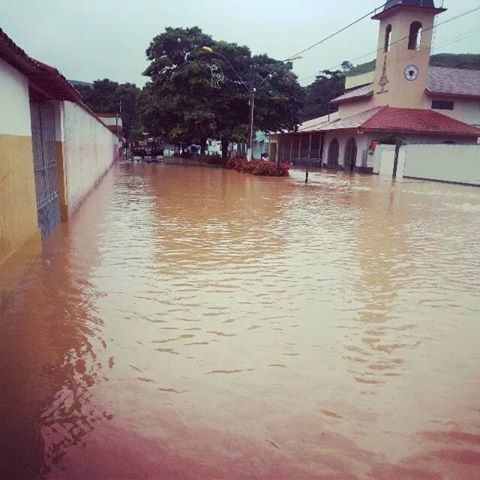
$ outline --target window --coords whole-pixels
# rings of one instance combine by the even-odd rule
[[[391,40],[392,30],[392,26],[390,25],[388,25],[386,29],[385,36],[385,38],[384,51],[387,52],[390,50]]]
[[[443,110],[454,110],[454,101],[440,100],[433,100],[432,103],[432,109]]]
[[[422,24],[419,22],[413,22],[410,27],[409,41],[408,48],[410,50],[420,50],[422,33]]]

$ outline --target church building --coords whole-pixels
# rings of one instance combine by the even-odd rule
[[[331,101],[339,110],[333,114],[307,121],[300,125],[297,131],[270,135],[270,159],[282,162],[312,162],[332,169],[341,168],[346,170],[371,172],[373,167],[373,153],[378,143],[434,144],[476,144],[480,135],[480,71],[463,70],[430,66],[430,59],[435,20],[446,9],[436,7],[433,0],[391,0],[372,18],[380,23],[375,72],[345,78],[345,93]]]

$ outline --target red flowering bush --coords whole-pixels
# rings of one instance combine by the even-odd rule
[[[252,173],[255,175],[272,176],[288,176],[289,172],[289,167],[287,163],[282,163],[277,166],[276,162],[269,161],[265,161],[259,160],[261,161],[257,161]]]
[[[249,163],[246,159],[235,157],[233,157],[227,161],[227,168],[235,170],[244,173],[250,173],[254,175],[269,176],[287,176],[289,173],[289,168],[288,164],[282,163],[277,166],[275,162],[262,160],[253,160]]]

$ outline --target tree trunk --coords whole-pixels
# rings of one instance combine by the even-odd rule
[[[222,152],[222,158],[225,159],[228,157],[228,152],[229,140],[224,138],[221,140]]]
[[[201,155],[205,155],[207,146],[207,141],[206,139],[202,139],[200,142],[200,153]]]

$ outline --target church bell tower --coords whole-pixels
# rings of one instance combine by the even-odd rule
[[[435,6],[434,0],[389,0],[381,12],[372,18],[380,21],[380,27],[374,84],[374,100],[376,106],[387,105],[393,107],[416,108],[422,108],[425,100],[425,90],[427,86],[429,66],[435,17],[446,10]]]

